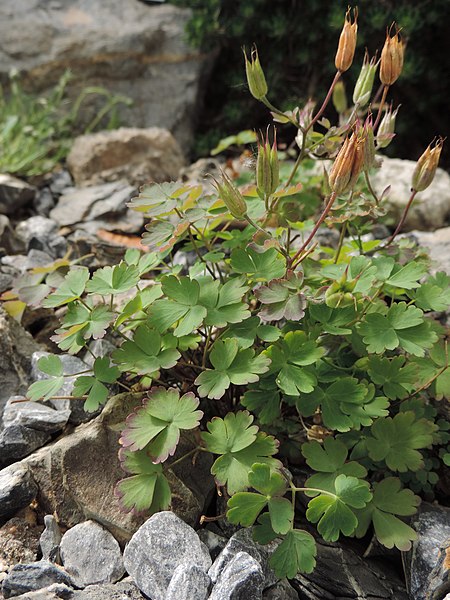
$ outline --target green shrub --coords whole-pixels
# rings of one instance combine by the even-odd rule
[[[322,108],[284,113],[269,102],[255,48],[246,64],[250,88],[281,122],[293,122],[301,134],[301,150],[295,165],[280,164],[276,144],[269,136],[259,141],[255,178],[240,189],[226,172],[212,187],[177,182],[145,185],[129,206],[151,218],[142,240],[149,253],[128,250],[122,263],[90,273],[89,268],[60,261],[16,283],[18,301],[66,311],[53,339],[62,351],[76,354],[87,349],[90,341],[109,333],[120,342],[110,356],[94,356],[93,368],[78,375],[72,396],[84,399],[86,410],[95,410],[107,400],[111,386],[119,385],[142,401],[123,426],[119,458],[127,475],[116,487],[125,509],[150,514],[170,506],[171,496],[166,469],[203,451],[213,455],[212,474],[226,496],[229,522],[253,528],[254,539],[264,544],[278,537],[281,542],[269,561],[279,578],[314,570],[316,547],[313,535],[301,528],[296,498],[303,493],[308,504],[305,515],[326,541],[336,541],[341,535],[363,537],[372,527],[381,545],[408,551],[417,533],[403,520],[414,513],[421,499],[414,492],[432,493],[443,463],[449,464],[449,423],[439,417],[431,399],[450,398],[450,383],[445,330],[436,317],[448,308],[450,277],[444,273],[430,274],[430,259],[408,239],[397,239],[403,218],[387,241],[364,237],[384,211],[383,200],[371,192],[370,171],[377,166],[376,150],[390,139],[378,131],[383,106],[375,117],[357,105],[341,116],[339,127],[319,117],[343,72],[337,71]],[[49,378],[32,383],[27,396],[33,400],[55,398],[65,381],[59,356],[49,355],[37,364]],[[405,215],[417,194],[432,182],[443,143],[440,139],[419,158]],[[388,42],[394,46],[392,69],[385,63],[381,71],[384,82],[400,72],[403,43],[394,31]],[[316,235],[323,223],[341,232],[336,249],[318,240]],[[345,70],[355,30],[348,13],[345,28],[350,38],[337,63]],[[197,256],[186,270],[173,260],[177,249]],[[306,480],[293,476],[293,466],[301,464],[311,470]],[[326,174],[310,165],[326,157],[333,161]],[[181,435],[189,448],[184,455],[175,455]]]
[[[127,98],[116,96],[99,87],[86,87],[71,104],[66,97],[67,85],[72,75],[67,71],[48,95],[40,97],[25,92],[16,74],[11,76],[9,90],[5,91],[0,84],[0,172],[12,173],[24,176],[39,175],[50,171],[67,156],[75,134],[93,132],[101,123],[104,128],[114,128],[118,126],[116,106],[121,103],[131,103]],[[104,105],[92,121],[80,129],[79,114],[85,99],[92,94],[104,97]]]

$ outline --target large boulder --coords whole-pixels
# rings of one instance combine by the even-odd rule
[[[149,181],[160,182],[177,179],[180,171],[184,164],[184,159],[180,147],[170,132],[159,127],[143,128],[122,128],[111,131],[106,131],[80,136],[76,138],[67,159],[69,169],[77,185],[83,186],[124,179],[131,184],[140,185]]]
[[[126,476],[119,463],[118,455],[120,431],[127,415],[132,412],[140,401],[136,395],[124,393],[111,398],[101,414],[89,423],[78,426],[73,433],[62,438],[53,444],[40,449],[16,465],[29,466],[38,487],[37,497],[40,510],[56,516],[60,525],[64,527],[72,527],[78,523],[91,519],[97,521],[112,533],[119,542],[127,541],[148,516],[125,513],[114,493],[115,483]],[[214,488],[213,478],[209,474],[211,459],[202,453],[198,458],[195,468],[188,468],[185,461],[166,472],[172,492],[171,509],[189,524],[196,525]]]
[[[431,185],[425,190],[416,196],[404,224],[403,231],[414,229],[425,231],[432,231],[446,225],[450,217],[450,175],[442,169],[438,169]],[[383,157],[381,168],[371,175],[371,183],[379,196],[390,185],[388,196],[383,201],[387,207],[388,213],[394,224],[398,222],[411,194],[412,176],[416,166],[416,162],[407,160]]]
[[[209,68],[210,59],[187,45],[185,38],[185,25],[191,14],[190,10],[168,5],[150,5],[138,0],[61,0],[49,2],[42,0],[3,0],[0,4],[0,81],[6,82],[11,69],[17,69],[24,75],[26,86],[35,91],[44,91],[53,86],[64,71],[69,68],[75,76],[69,86],[73,98],[87,85],[103,86],[113,93],[127,96],[133,100],[133,106],[118,106],[122,124],[144,127],[157,125],[169,129],[184,147],[192,141],[192,133],[201,95],[201,83]],[[89,95],[89,105],[83,104],[83,117],[96,116],[100,105],[104,105],[106,99]]]

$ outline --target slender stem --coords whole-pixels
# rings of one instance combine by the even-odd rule
[[[386,99],[389,88],[389,86],[385,85],[383,89],[383,91],[378,111],[377,115],[376,120],[373,126],[373,130],[375,130],[379,124]]]
[[[250,216],[246,213],[244,216],[244,217],[248,222],[251,225],[257,230],[267,235],[267,233],[265,230],[252,220]]]
[[[202,450],[202,448],[197,446],[179,458],[169,464],[169,463],[165,465],[165,470],[171,469],[172,467],[188,458],[195,453],[201,450]]]
[[[208,328],[207,333],[207,337],[205,343],[202,359],[202,368],[204,369],[206,366],[207,355],[211,339],[212,332],[212,328]]]
[[[88,370],[84,370],[74,373],[70,374],[66,374],[62,376],[64,377],[72,377],[80,375],[83,375],[88,373],[92,373],[92,369],[86,369]]]
[[[377,205],[379,204],[379,199],[377,195],[372,186],[367,169],[364,169],[364,175],[367,187],[368,187],[369,191],[375,200]]]
[[[415,197],[417,193],[417,191],[413,189],[411,193],[410,197],[399,222],[394,232],[390,237],[384,247],[384,248],[390,245],[393,241],[400,231],[404,223],[410,208]]]
[[[335,499],[339,498],[338,497],[337,495],[331,492],[326,491],[322,489],[317,488],[305,487],[297,487],[293,484],[291,482],[290,488],[291,486],[291,490],[293,490],[296,492],[316,492],[322,494],[327,495]]]
[[[344,222],[341,229],[339,241],[338,246],[334,260],[334,264],[337,264],[343,245],[344,240],[347,229],[347,222]]]
[[[317,222],[307,239],[291,260],[291,265],[293,269],[301,262],[301,255],[307,247],[316,234],[319,228],[323,222],[330,211],[337,196],[336,192],[332,192],[329,198],[328,202],[323,211]]]
[[[204,264],[207,271],[211,274],[215,280],[216,276],[214,272],[209,265],[204,259],[201,254],[191,230],[191,226],[189,226],[188,230],[190,239],[195,252],[200,261]]]
[[[92,312],[93,309],[80,297],[78,300],[89,312]]]
[[[119,381],[114,382],[120,387],[121,387],[127,391],[127,392],[131,392],[131,388],[128,386]]]
[[[285,119],[286,119],[297,128],[299,124],[293,119],[287,115],[282,111],[278,109],[270,103],[270,101],[265,97],[261,99],[261,102],[272,112],[281,116]]]
[[[305,130],[305,135],[309,131],[321,116],[326,108],[332,96],[333,91],[335,86],[340,78],[342,72],[338,70],[335,75],[331,85],[321,107],[308,126]]]

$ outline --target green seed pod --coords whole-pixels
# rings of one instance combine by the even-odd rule
[[[251,51],[251,60],[248,60],[245,49],[243,49],[245,60],[246,73],[249,90],[255,99],[260,100],[266,96],[268,92],[268,88],[264,74],[260,63],[256,46],[254,45]]]
[[[377,132],[376,140],[378,148],[386,148],[390,144],[392,140],[395,135],[395,128],[396,118],[400,105],[392,112],[392,105],[383,117],[379,125]]]
[[[258,143],[258,154],[256,168],[256,174],[257,190],[260,197],[263,198],[270,196],[276,191],[279,183],[279,164],[276,143],[276,134],[275,132],[272,148],[270,145],[267,132],[265,142],[261,143]]]
[[[237,188],[233,184],[230,178],[222,171],[222,183],[214,179],[216,188],[220,197],[231,214],[236,218],[240,220],[244,219],[247,212],[247,206],[244,198]]]
[[[376,60],[376,56],[369,60],[369,56],[366,48],[362,67],[355,86],[353,94],[353,100],[354,104],[363,107],[369,102],[379,61]]]

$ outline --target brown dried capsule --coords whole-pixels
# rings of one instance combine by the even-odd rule
[[[335,66],[340,72],[344,72],[348,70],[352,64],[356,46],[357,32],[357,22],[358,12],[357,8],[354,8],[353,15],[354,19],[353,24],[351,18],[351,9],[349,6],[345,16],[343,28],[341,32],[337,51],[335,59]]]
[[[394,21],[387,31],[386,40],[381,54],[380,71],[380,81],[386,86],[390,86],[397,80],[401,73],[403,68],[405,44],[400,35],[400,30]],[[394,29],[394,35],[391,34]]]
[[[424,191],[433,181],[437,168],[444,141],[444,138],[440,137],[433,147],[433,141],[427,148],[420,158],[418,160],[412,179],[412,189],[418,192]]]
[[[329,185],[332,191],[336,194],[340,194],[353,187],[364,165],[364,152],[365,136],[354,132],[351,136],[345,140],[334,162],[329,175]]]

